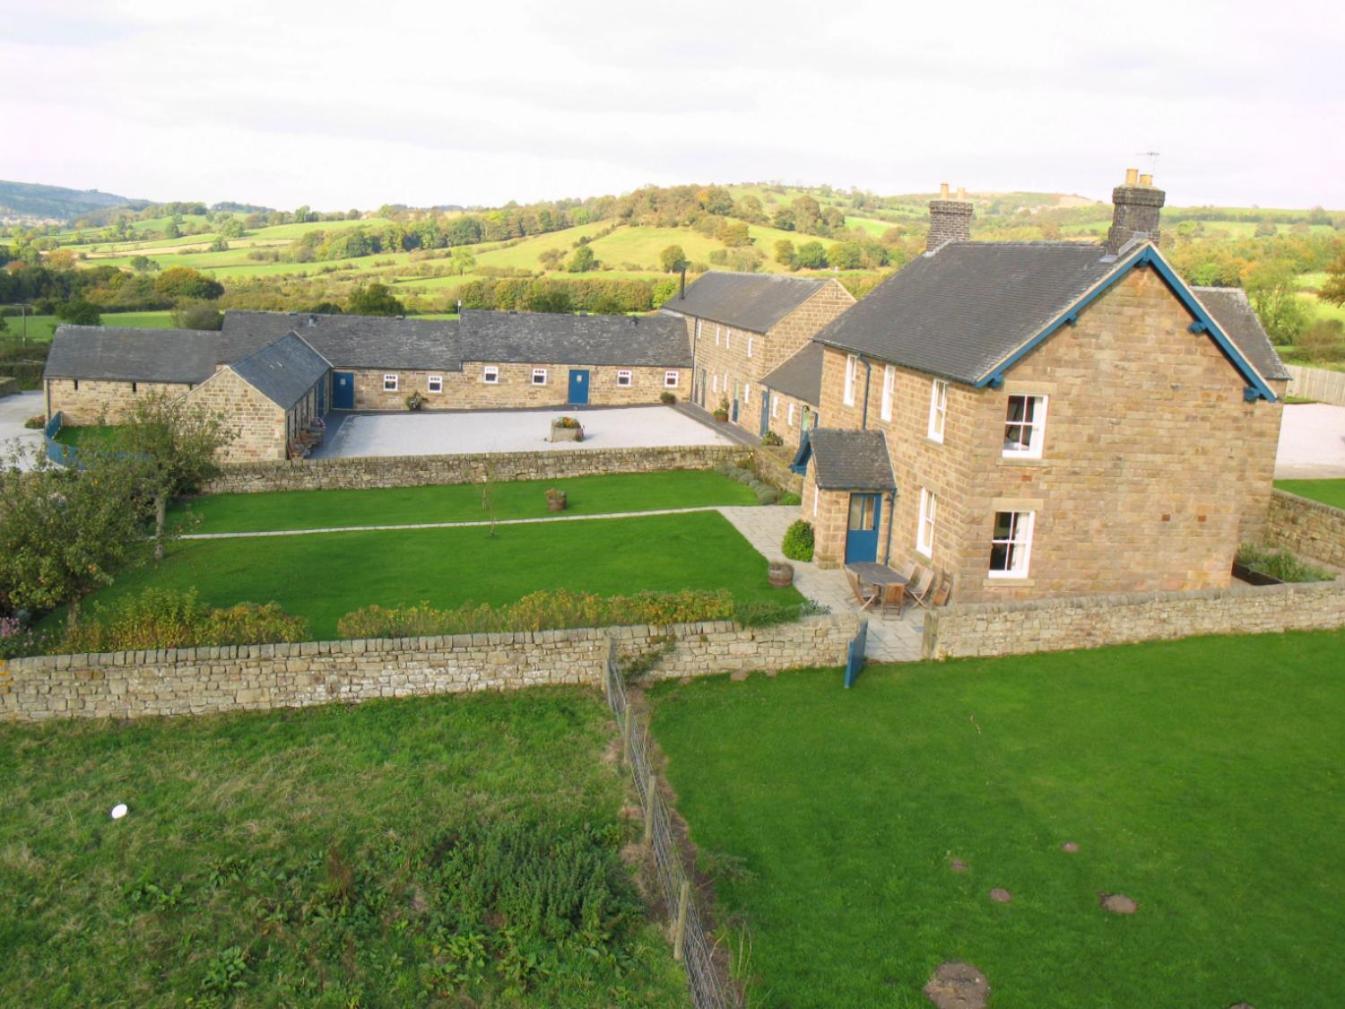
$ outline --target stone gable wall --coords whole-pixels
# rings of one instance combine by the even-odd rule
[[[1345,511],[1276,489],[1271,498],[1264,540],[1273,546],[1285,548],[1295,554],[1345,569]]]
[[[923,652],[925,658],[993,656],[1098,647],[1118,644],[1216,634],[1274,633],[1295,630],[1329,629],[1345,626],[1345,581],[1257,587],[1244,586],[1188,592],[1103,595],[1027,602],[959,604],[925,613]]]
[[[223,418],[236,437],[223,451],[220,457],[222,463],[254,463],[266,460],[282,462],[286,457],[288,420],[286,412],[227,367],[222,367],[189,394],[189,401]]]
[[[587,449],[580,447],[531,452],[419,456],[334,458],[263,462],[229,466],[203,489],[208,493],[250,493],[270,491],[379,488],[449,484],[480,483],[489,472],[494,481],[538,480],[618,473],[635,473],[682,469],[702,470],[750,459],[751,451],[739,445],[698,446],[619,449]]]
[[[115,424],[124,419],[136,397],[151,394],[181,395],[189,392],[191,388],[188,384],[97,380],[50,379],[45,382],[50,415],[61,412],[66,426],[90,426],[102,423]]]
[[[648,676],[656,679],[842,664],[859,622],[854,616],[828,616],[765,628],[740,628],[723,621],[659,627],[643,626],[395,639],[361,640],[49,656],[0,662],[0,720],[12,722],[84,717],[132,718],[310,706],[332,702],[351,703],[377,698],[519,689],[532,686],[585,684],[599,687],[608,660],[654,660]]]

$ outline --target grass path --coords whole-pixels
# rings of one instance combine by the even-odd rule
[[[750,930],[752,970],[761,979],[754,1005],[765,1007],[926,1006],[919,989],[943,960],[968,960],[988,974],[995,1009],[1270,1006],[1333,1009],[1345,1004],[1339,953],[1345,914],[1345,631],[1209,638],[1023,657],[870,667],[851,690],[842,689],[840,670],[800,672],[733,683],[724,678],[658,686],[653,693],[655,734],[667,755],[670,780],[708,867],[716,867],[723,913],[742,917]],[[1112,917],[1097,906],[1101,891],[1127,893],[1141,905],[1134,917]],[[1012,904],[994,904],[986,896],[993,886],[1011,890]],[[969,863],[965,875],[949,871],[953,856]],[[1081,845],[1078,855],[1060,851],[1065,840]]]
[[[211,495],[178,507],[179,514],[188,510],[201,521],[193,533],[213,533],[388,526],[471,522],[490,519],[482,501],[482,485],[467,484],[360,490],[337,490]],[[567,515],[578,516],[723,505],[751,505],[757,500],[751,489],[714,471],[685,471],[581,477],[550,481],[521,481],[495,484],[490,491],[497,519],[539,518],[548,516],[545,492],[553,487],[567,492]]]

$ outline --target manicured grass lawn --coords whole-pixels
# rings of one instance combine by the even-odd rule
[[[63,426],[56,436],[56,441],[63,444],[77,447],[82,446],[102,447],[111,445],[116,438],[119,429],[112,426],[97,426],[69,427]]]
[[[707,865],[717,866],[721,907],[747,920],[760,1007],[927,1006],[920,989],[941,961],[966,960],[987,973],[995,1009],[1267,1006],[1330,1009],[1345,1005],[1340,953],[1345,921],[1345,642],[1344,631],[1200,639],[1028,657],[871,667],[848,692],[837,670],[659,686],[654,692],[654,733],[667,755],[669,777]],[[1140,902],[1134,917],[1113,916],[1099,908],[1100,892],[1121,892]],[[994,886],[1012,891],[1012,904],[993,904],[986,896]],[[950,872],[951,858],[965,859],[969,872]],[[1081,845],[1073,856],[1060,850],[1066,840]]]
[[[183,589],[198,587],[203,602],[222,607],[243,601],[280,603],[288,612],[308,618],[317,639],[333,638],[341,615],[368,605],[401,606],[427,601],[441,609],[468,603],[506,604],[537,590],[566,588],[605,596],[684,589],[730,589],[738,601],[802,601],[794,589],[774,590],[767,583],[768,562],[717,512],[678,515],[499,527],[495,540],[482,528],[363,532],[179,542],[162,564],[131,570],[94,598],[105,602],[150,585]]]
[[[204,496],[177,510],[199,515],[200,525],[193,532],[231,532],[488,520],[489,514],[483,507],[481,485],[455,485],[343,491],[338,490]],[[551,481],[521,481],[495,484],[491,492],[497,519],[548,516],[545,491],[553,487],[567,492],[568,508],[563,514],[579,515],[714,505],[753,505],[758,502],[753,490],[714,471],[672,471],[664,472],[583,477]]]
[[[1277,488],[1299,496],[1312,499],[1345,510],[1345,479],[1317,479],[1315,480],[1281,480],[1274,482]]]
[[[548,1006],[685,1007],[685,983],[657,929],[642,922],[625,873],[612,856],[634,828],[617,820],[623,789],[602,753],[610,735],[609,718],[595,694],[576,690],[532,690],[520,693],[378,702],[268,713],[114,723],[81,721],[32,726],[0,725],[0,1004],[7,1006],[265,1007]],[[460,832],[536,824],[560,839],[582,837],[612,868],[612,887],[636,913],[591,954],[580,942],[531,941],[515,907],[475,917],[444,870]],[[526,995],[500,996],[505,928],[513,928],[552,975],[530,972]],[[450,978],[453,940],[484,935],[487,961],[478,984],[455,984]],[[125,819],[112,821],[108,811],[119,802],[130,806]]]

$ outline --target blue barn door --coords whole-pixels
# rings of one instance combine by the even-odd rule
[[[571,369],[569,373],[568,388],[568,405],[580,406],[587,405],[589,401],[589,371],[582,369]]]
[[[353,410],[355,399],[354,372],[333,372],[333,383],[332,406],[334,410]]]
[[[845,564],[871,562],[876,560],[881,510],[881,496],[877,494],[851,494],[845,552]]]

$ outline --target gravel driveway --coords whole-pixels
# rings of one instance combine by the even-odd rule
[[[1301,404],[1284,406],[1275,472],[1276,478],[1322,478],[1345,477],[1345,407],[1322,404]]]
[[[30,391],[0,398],[0,462],[7,463],[16,442],[25,446],[35,446],[40,449],[43,444],[42,430],[27,430],[23,425],[28,418],[42,413],[44,409],[43,395],[41,391]]]

